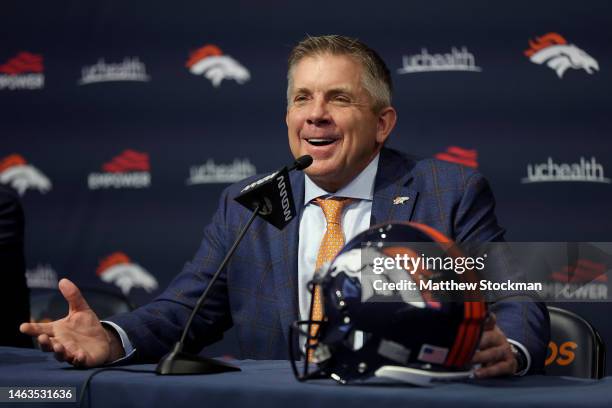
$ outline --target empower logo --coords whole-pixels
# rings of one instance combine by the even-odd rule
[[[127,149],[107,163],[102,166],[103,173],[90,173],[88,177],[88,186],[90,190],[116,188],[114,189],[129,188],[139,189],[151,187],[151,179],[149,157],[147,153],[138,152],[134,150]]]
[[[190,176],[186,182],[187,185],[220,183],[231,183],[239,181],[256,174],[256,167],[247,159],[240,159],[236,158],[231,164],[216,164],[213,159],[208,159],[205,164],[190,167]]]
[[[456,47],[452,47],[450,52],[446,53],[439,53],[431,54],[426,48],[422,48],[420,53],[402,56],[402,67],[396,71],[400,74],[408,74],[426,72],[453,71],[481,72],[483,68],[476,66],[475,55],[468,51],[467,47],[463,46],[460,50]]]
[[[604,177],[604,169],[602,165],[598,163],[595,157],[591,157],[589,162],[583,157],[576,163],[556,163],[549,156],[546,162],[538,164],[527,164],[527,177],[522,178],[521,183],[556,182],[585,182],[606,183],[608,184],[612,181],[608,178]]]
[[[6,89],[11,90],[29,90],[42,89],[44,86],[44,73],[43,59],[42,55],[30,53],[30,52],[23,51],[18,53],[15,57],[11,58],[5,63],[0,66],[0,90]]]
[[[211,81],[214,87],[219,87],[223,80],[233,80],[240,84],[244,83],[250,79],[250,74],[248,70],[237,61],[228,55],[224,55],[219,46],[208,44],[191,53],[186,65],[190,72],[195,75],[202,75]]]
[[[586,283],[594,281],[599,282],[607,282],[608,280],[606,273],[608,269],[606,265],[602,263],[592,261],[588,259],[578,259],[575,265],[565,265],[562,269],[551,274],[551,278],[556,282],[579,283]]]
[[[22,197],[27,190],[37,190],[42,193],[50,191],[52,187],[51,181],[42,172],[32,165],[27,163],[23,156],[16,154],[12,154],[0,160],[0,183],[9,185],[15,189]]]
[[[465,149],[460,147],[454,146],[449,146],[446,150],[446,152],[439,153],[435,155],[435,158],[441,160],[453,163],[455,163],[474,168],[478,168],[478,164],[477,160],[478,156],[477,150],[473,149]]]
[[[82,76],[78,83],[80,85],[85,85],[94,83],[105,82],[127,81],[148,82],[150,78],[146,71],[145,64],[140,61],[138,57],[125,57],[122,62],[114,63],[107,63],[103,58],[99,59],[97,63],[93,65],[82,68]]]
[[[529,40],[530,48],[523,52],[535,64],[545,64],[556,72],[558,77],[561,79],[566,71],[570,68],[578,70],[583,68],[589,75],[600,69],[597,61],[583,50],[572,44],[568,44],[567,40],[559,34],[554,32],[550,32],[533,40]]]
[[[544,283],[541,294],[547,298],[559,300],[608,300],[608,279],[607,274],[608,268],[605,264],[586,259],[578,259],[574,265],[566,265],[558,271],[551,273],[551,282]]]
[[[133,288],[142,288],[149,293],[158,288],[158,283],[154,276],[147,272],[144,268],[137,264],[132,262],[128,256],[122,252],[114,252],[101,260],[95,274],[104,282],[114,284],[120,288],[123,294],[127,296]]]

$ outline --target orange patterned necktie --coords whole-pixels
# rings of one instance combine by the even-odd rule
[[[316,198],[314,201],[322,210],[326,219],[327,225],[325,233],[321,242],[317,258],[315,271],[319,269],[325,263],[331,261],[344,246],[344,235],[341,224],[341,219],[344,208],[355,200],[348,198],[343,198],[333,197],[328,199]],[[314,297],[312,315],[312,320],[320,322],[323,318],[323,302],[320,285],[316,285],[314,289]],[[318,329],[318,325],[311,325],[310,336],[315,336]],[[311,341],[312,345],[317,341]]]

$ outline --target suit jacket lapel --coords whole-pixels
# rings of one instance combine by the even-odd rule
[[[411,220],[414,208],[418,195],[418,191],[411,186],[411,181],[414,177],[412,172],[415,162],[395,151],[383,148],[381,152],[375,184],[370,225],[373,225],[395,221],[407,221]]]
[[[270,244],[272,268],[282,332],[288,342],[288,328],[298,317],[298,311],[297,302],[298,298],[297,285],[298,258],[299,226],[304,198],[304,176],[302,172],[294,171],[290,175],[292,193],[297,213],[295,217],[281,232],[271,225],[267,227],[272,231],[270,235]]]

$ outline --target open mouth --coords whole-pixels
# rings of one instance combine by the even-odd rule
[[[326,146],[331,144],[335,142],[337,139],[327,138],[309,138],[311,139],[306,139],[308,143],[314,146]]]

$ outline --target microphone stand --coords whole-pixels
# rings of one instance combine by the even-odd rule
[[[261,203],[257,202],[252,214],[217,270],[194,308],[188,320],[180,340],[175,345],[172,351],[167,354],[161,359],[156,368],[156,373],[159,375],[203,374],[210,374],[234,371],[241,371],[240,368],[225,362],[184,352],[183,348],[187,334],[194,318],[220,274],[233,254],[262,207]]]

